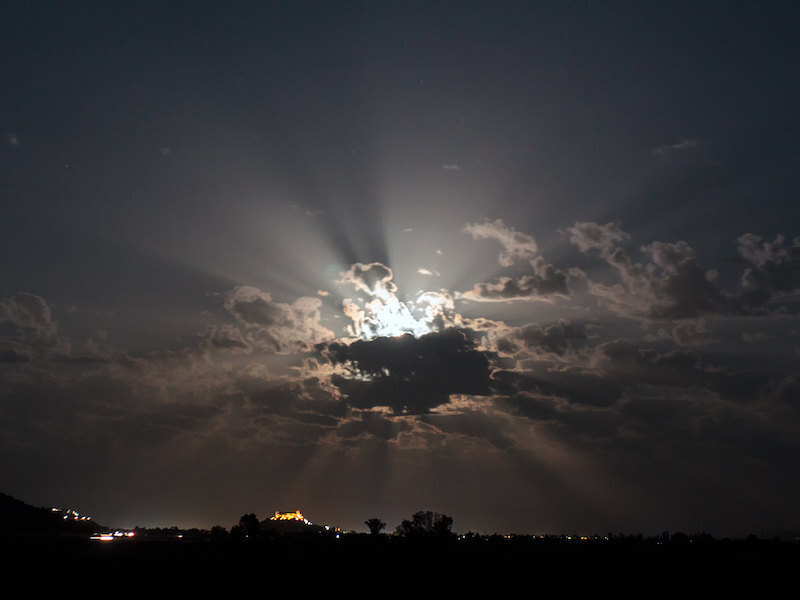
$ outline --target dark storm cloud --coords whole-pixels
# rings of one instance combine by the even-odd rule
[[[381,406],[389,407],[396,413],[418,414],[448,403],[452,394],[488,395],[490,388],[490,364],[486,356],[478,350],[461,330],[448,329],[443,331],[430,333],[416,338],[409,334],[392,338],[384,337],[368,340],[358,340],[351,343],[333,342],[319,347],[320,355],[331,363],[346,368],[347,376],[335,375],[333,381],[350,405],[361,408]]]

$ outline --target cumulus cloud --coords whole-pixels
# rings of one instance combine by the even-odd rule
[[[261,349],[282,353],[307,350],[317,343],[334,338],[334,333],[319,323],[321,302],[320,298],[300,297],[291,304],[273,301],[270,294],[249,286],[239,286],[229,291],[225,297],[224,306],[246,329],[247,343]],[[226,339],[232,340],[230,330],[226,334]]]
[[[573,226],[565,230],[569,235],[569,241],[578,247],[581,252],[586,252],[591,249],[610,250],[618,244],[628,241],[629,235],[620,229],[619,225],[614,223],[609,223],[602,225],[592,222],[576,222]]]
[[[350,284],[355,290],[364,292],[371,296],[384,298],[394,294],[397,290],[397,286],[393,281],[393,272],[391,268],[379,262],[374,262],[369,264],[357,263],[351,265],[349,269],[340,274],[337,283],[341,283]]]
[[[230,325],[224,325],[220,327],[212,326],[208,327],[200,339],[200,346],[203,348],[217,350],[229,350],[233,352],[241,352],[248,353],[253,349],[246,336],[238,329]]]
[[[639,248],[647,261],[637,263],[624,248],[615,244],[628,241],[628,236],[615,225],[577,222],[567,230],[570,241],[586,254],[597,249],[597,256],[613,269],[620,281],[613,283],[604,283],[586,278],[589,292],[605,301],[612,310],[623,316],[651,319],[689,319],[705,316],[732,314],[754,314],[754,309],[762,309],[765,304],[780,297],[800,291],[800,237],[795,238],[791,245],[787,245],[783,236],[778,235],[771,243],[749,232],[737,239],[739,253],[750,265],[741,275],[739,289],[726,291],[718,286],[719,273],[716,269],[702,270],[693,248],[684,241],[670,242],[654,241]]]
[[[459,298],[483,302],[519,300],[539,300],[550,301],[554,296],[565,297],[570,295],[568,284],[568,275],[551,264],[547,264],[540,256],[531,262],[534,273],[516,277],[503,276],[492,282],[478,283],[468,290],[459,294]]]
[[[751,233],[747,233],[738,238],[738,248],[740,253],[752,266],[746,269],[741,277],[741,286],[742,296],[748,305],[757,307],[782,294],[787,294],[800,290],[800,237],[794,238],[791,246],[787,247],[783,236],[779,235],[771,242],[764,241],[762,238]]]
[[[47,302],[39,296],[27,293],[21,293],[4,302],[0,302],[0,323],[8,322],[22,329],[40,336],[49,336],[56,333],[56,326],[52,319],[51,310]]]
[[[702,271],[696,259],[694,250],[683,240],[674,243],[655,241],[639,248],[650,261],[643,263],[634,262],[626,250],[621,247],[614,247],[615,242],[627,240],[627,235],[612,224],[602,226],[592,223],[578,223],[570,229],[570,241],[585,253],[598,248],[600,258],[613,268],[619,278],[619,283],[609,284],[589,281],[588,289],[590,293],[605,300],[611,309],[624,316],[654,319],[670,319],[695,318],[704,314],[719,312],[729,309],[729,301],[714,282],[713,272]]]
[[[33,360],[60,360],[69,358],[72,352],[72,345],[69,339],[58,334],[58,328],[52,316],[51,308],[47,301],[41,297],[31,293],[20,293],[0,303],[0,362],[25,362]]]
[[[370,340],[358,340],[351,343],[333,342],[318,347],[320,357],[330,363],[343,369],[343,374],[335,374],[332,381],[340,390],[347,403],[358,408],[387,407],[397,414],[415,414],[427,412],[433,408],[448,403],[452,394],[488,395],[490,388],[490,364],[485,354],[477,350],[474,343],[460,330],[451,328],[440,332],[433,332],[417,337],[408,334],[395,337],[381,337]]]
[[[584,341],[587,337],[584,328],[569,321],[561,320],[561,321],[544,325],[536,324],[531,324],[511,329],[499,345],[507,350],[505,351],[534,350],[540,352],[562,355],[568,350],[575,341]]]
[[[520,261],[528,261],[533,272],[517,276],[501,276],[491,282],[476,283],[472,288],[458,294],[459,299],[472,300],[482,302],[499,302],[515,300],[551,300],[556,296],[567,297],[570,293],[568,286],[569,276],[565,272],[546,262],[543,257],[537,255],[538,247],[534,239],[530,236],[505,226],[500,219],[494,221],[477,224],[468,224],[463,230],[477,239],[492,239],[501,243],[503,249],[498,258],[500,265],[509,267]]]
[[[464,231],[472,235],[474,239],[485,239],[494,240],[500,243],[503,249],[498,258],[499,262],[502,266],[509,266],[520,260],[529,260],[535,257],[538,251],[538,246],[533,237],[505,226],[501,219],[489,222],[468,224],[464,227]]]

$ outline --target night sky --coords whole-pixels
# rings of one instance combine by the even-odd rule
[[[452,515],[454,531],[545,533],[704,531],[721,537],[800,529],[800,70],[800,3],[796,2],[462,2],[2,2],[0,21],[0,490],[34,505],[67,504],[111,526],[232,526],[243,513],[301,509],[311,521],[364,531],[366,518],[379,517],[392,528],[420,509]]]

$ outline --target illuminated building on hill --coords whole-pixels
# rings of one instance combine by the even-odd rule
[[[260,528],[263,533],[269,532],[278,534],[293,533],[315,533],[320,534],[329,532],[336,535],[340,533],[339,528],[332,528],[326,525],[316,525],[304,516],[300,510],[286,512],[282,511],[276,511],[274,515],[260,522]]]
[[[299,509],[293,512],[286,512],[276,511],[273,517],[269,517],[271,521],[294,521],[301,522],[307,525],[312,525],[312,523],[303,516]]]

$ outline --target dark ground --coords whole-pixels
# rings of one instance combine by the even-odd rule
[[[189,540],[140,539],[103,542],[68,536],[6,536],[1,539],[5,571],[12,577],[23,572],[34,585],[66,590],[75,587],[89,592],[98,587],[110,591],[198,589],[227,594],[252,587],[273,593],[289,582],[304,589],[348,589],[359,596],[365,592],[482,591],[494,594],[523,590],[526,594],[559,588],[571,592],[592,593],[604,591],[627,595],[699,592],[748,591],[764,594],[780,589],[780,582],[793,581],[800,567],[800,544],[773,540],[732,540],[676,544],[647,541],[587,542],[544,541],[532,539],[410,540],[393,537],[350,534],[337,539],[333,536],[283,536],[269,540]]]

